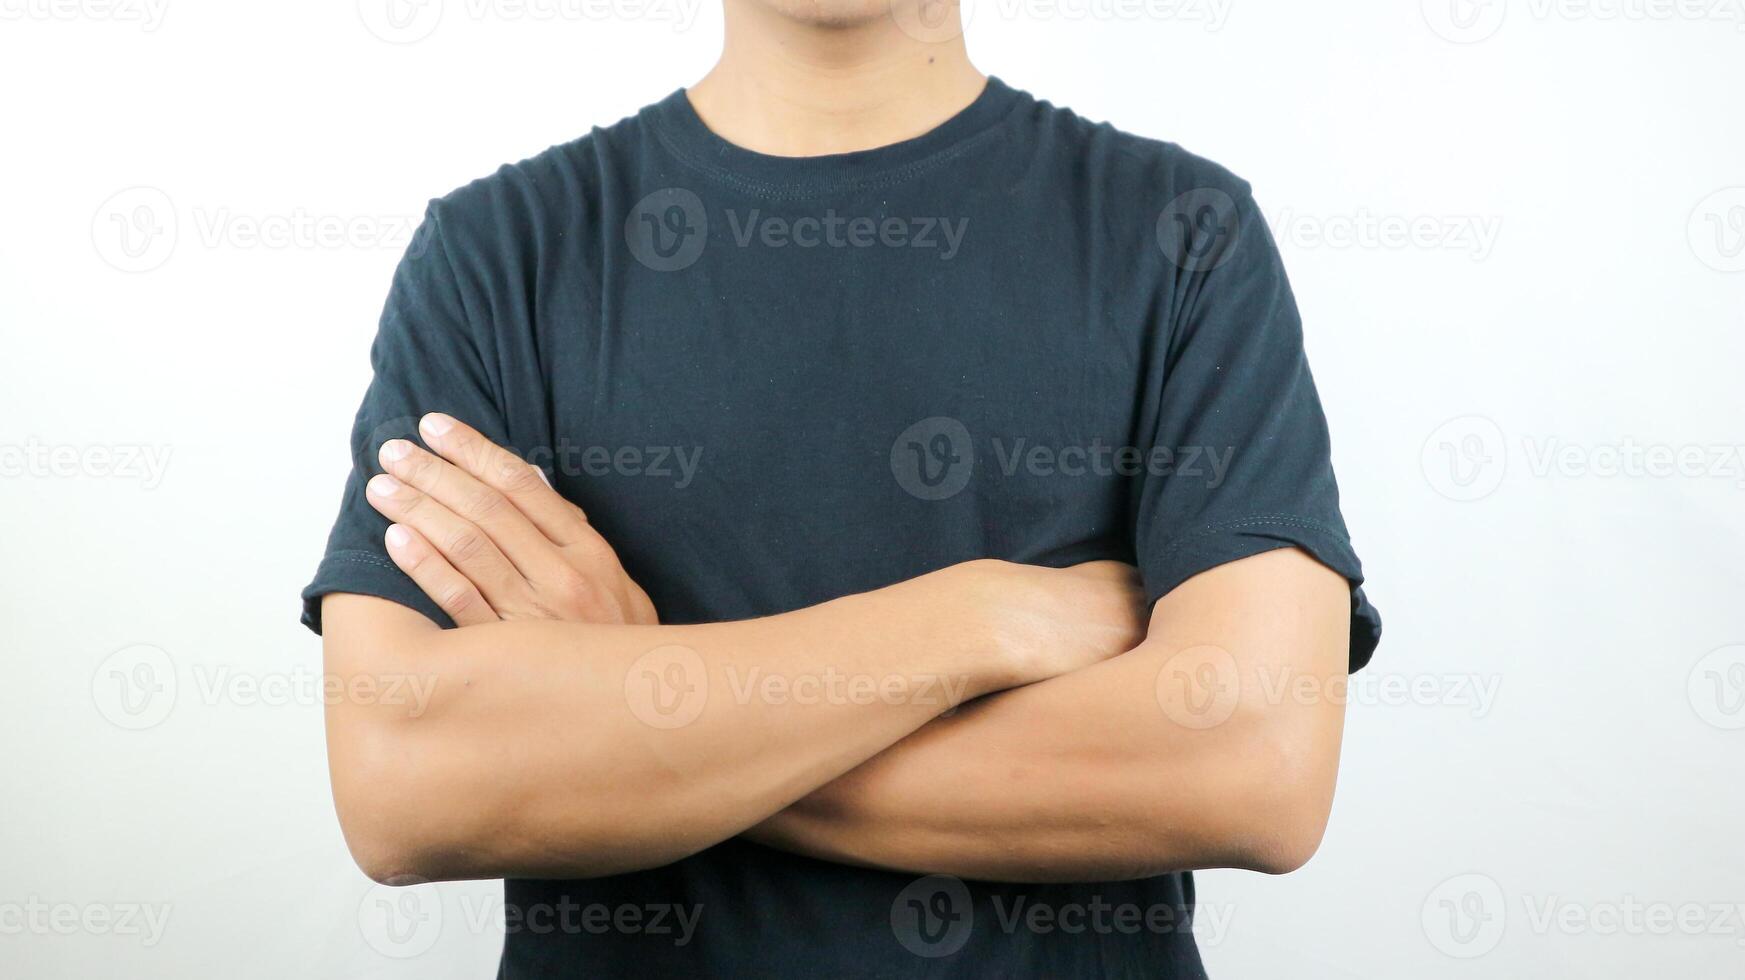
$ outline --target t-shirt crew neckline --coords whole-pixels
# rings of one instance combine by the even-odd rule
[[[708,128],[682,88],[649,108],[651,122],[664,144],[688,163],[732,183],[774,191],[828,191],[899,179],[956,156],[985,135],[1015,107],[1023,94],[990,75],[982,91],[972,103],[930,131],[910,139],[865,150],[816,156],[790,157],[765,154],[733,144]]]

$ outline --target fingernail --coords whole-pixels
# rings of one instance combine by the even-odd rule
[[[430,437],[441,437],[451,430],[455,421],[444,413],[431,413],[423,416],[420,422],[420,430]]]
[[[395,549],[404,548],[410,541],[410,536],[406,529],[397,524],[393,524],[388,527],[385,537],[389,547]]]
[[[379,454],[384,462],[395,462],[401,460],[411,453],[413,446],[408,440],[396,439],[384,443]]]
[[[391,496],[400,489],[401,484],[391,476],[384,474],[376,476],[370,480],[367,486],[368,492],[372,495],[380,497]]]
[[[548,487],[552,487],[552,481],[542,468],[536,465],[530,466]]]

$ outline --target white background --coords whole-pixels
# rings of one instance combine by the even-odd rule
[[[1229,872],[1200,875],[1204,953],[1216,977],[1738,977],[1745,962],[1745,600],[1745,393],[1745,25],[1737,6],[1461,0],[1068,5],[980,0],[968,31],[977,65],[1054,102],[1217,159],[1249,179],[1279,228],[1332,427],[1347,515],[1388,629],[1376,662],[1355,683],[1340,792],[1325,847],[1306,871],[1281,879]],[[306,686],[320,668],[318,641],[296,624],[296,595],[318,558],[347,464],[347,426],[367,379],[367,351],[391,269],[426,198],[626,114],[702,76],[720,41],[714,0],[676,0],[643,16],[547,16],[461,0],[396,35],[373,4],[0,0],[0,260],[3,678],[0,682],[0,974],[7,976],[482,977],[492,975],[502,936],[492,882],[395,893],[395,913],[347,858],[329,800],[319,705]],[[318,218],[349,223],[335,239],[285,243],[251,235]],[[115,462],[133,452],[166,454],[153,469]],[[1349,230],[1417,229],[1406,241]]]

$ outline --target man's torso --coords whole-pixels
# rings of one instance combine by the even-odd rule
[[[782,613],[982,556],[1057,566],[1095,559],[1134,560],[1131,498],[1149,446],[1176,269],[1158,249],[1155,222],[1179,167],[1235,188],[1238,182],[1177,150],[1098,127],[995,83],[976,108],[919,142],[822,164],[768,158],[723,160],[674,100],[466,187],[439,204],[456,278],[475,315],[495,325],[482,355],[504,407],[509,440],[591,516],[668,622],[712,621]],[[734,840],[662,869],[590,881],[509,881],[506,975],[1199,976],[1189,925],[1193,883],[1186,874],[1113,884],[1030,886],[936,880],[812,861]],[[1212,470],[1215,457],[1169,462]]]

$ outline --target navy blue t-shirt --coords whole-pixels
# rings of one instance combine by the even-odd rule
[[[452,625],[385,555],[383,520],[363,497],[382,441],[414,435],[420,414],[447,411],[543,467],[607,538],[668,623],[721,621],[783,613],[985,556],[1056,567],[1101,558],[1136,563],[1152,599],[1213,566],[1280,547],[1302,548],[1352,582],[1351,669],[1367,663],[1381,632],[1340,512],[1326,425],[1306,360],[1299,316],[1271,235],[1244,181],[1174,145],[1130,136],[994,81],[972,105],[925,136],[872,150],[813,158],[776,158],[733,146],[708,131],[681,91],[623,121],[509,167],[434,201],[394,280],[372,353],[375,374],[351,433],[355,463],[324,558],[305,595],[304,622],[319,631],[320,596],[343,591],[388,597]],[[816,861],[733,840],[663,868],[594,880],[507,880],[503,977],[728,976],[1199,976],[1189,874],[1114,883],[1020,885],[906,875]]]

